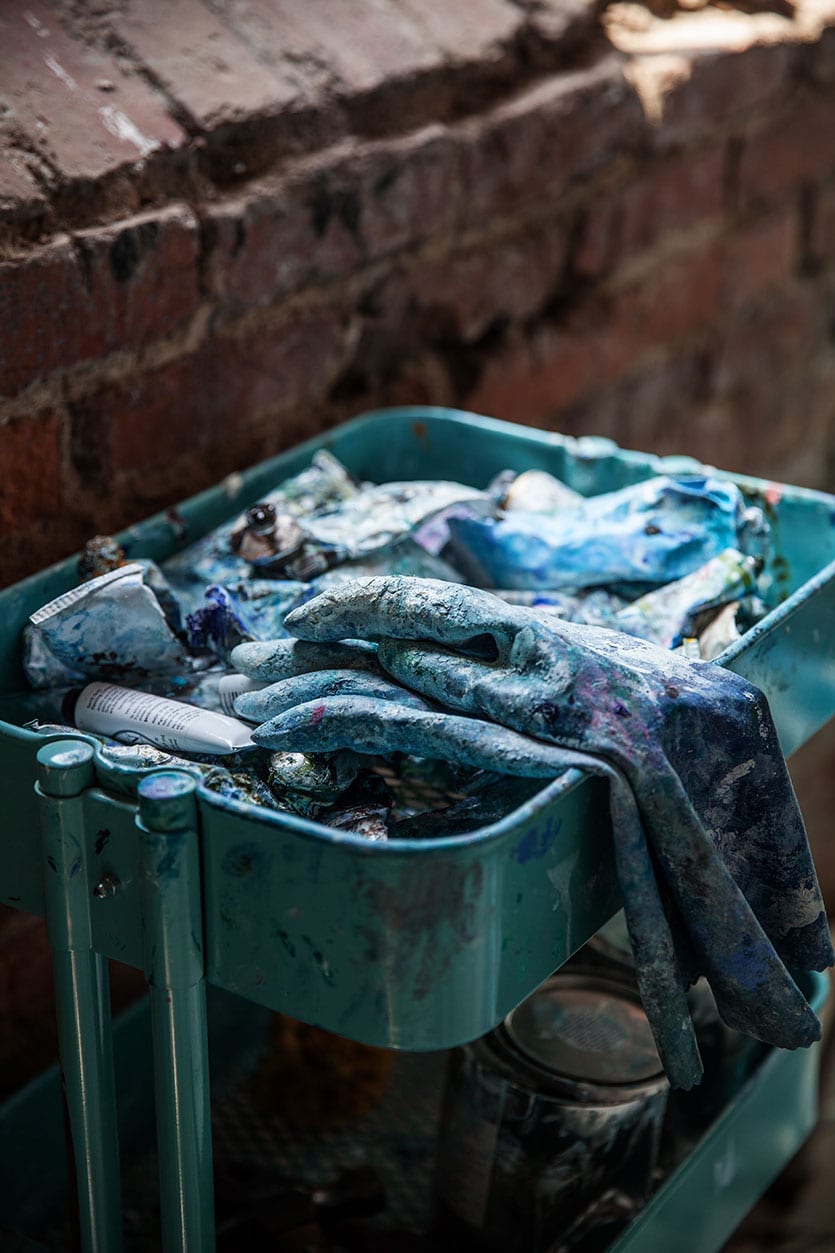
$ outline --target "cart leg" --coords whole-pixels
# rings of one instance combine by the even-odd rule
[[[92,949],[89,882],[82,793],[94,783],[93,748],[84,741],[68,740],[48,743],[38,752],[38,794],[45,891],[45,914],[48,939],[52,949],[59,1051],[74,1156],[82,1250],[86,1253],[117,1253],[122,1247],[119,1153],[109,996],[106,961]]]
[[[167,771],[147,777],[139,785],[139,817],[142,875],[145,969],[150,986],[163,1246],[165,1253],[212,1253],[214,1239],[211,1121],[203,951],[199,841],[196,826],[195,780],[183,772]]]

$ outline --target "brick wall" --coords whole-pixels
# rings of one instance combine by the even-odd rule
[[[119,527],[369,406],[413,401],[451,404],[571,433],[600,433],[642,450],[689,453],[728,468],[835,490],[835,0],[801,0],[790,16],[707,8],[661,20],[638,4],[597,5],[596,0],[335,0],[301,5],[288,0],[29,1],[0,8],[0,522],[0,582],[11,581],[72,550],[92,533]],[[801,798],[824,852],[832,744],[818,742]]]
[[[13,579],[71,550],[93,531],[117,527],[366,406],[411,400],[450,403],[563,431],[607,433],[626,446],[693,453],[717,464],[818,486],[832,486],[831,433],[835,411],[835,31],[834,0],[805,0],[793,18],[707,9],[660,21],[636,4],[613,5],[601,17],[587,0],[478,0],[460,11],[441,0],[298,6],[283,0],[188,1],[81,4],[8,6],[0,16],[0,42],[7,51],[0,73],[0,518],[9,543],[0,555],[0,578]]]

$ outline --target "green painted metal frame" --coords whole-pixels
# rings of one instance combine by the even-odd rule
[[[167,1253],[214,1250],[213,1192],[210,1100],[199,844],[194,778],[180,771],[153,773],[139,783],[138,827],[143,896],[145,971],[149,983],[154,1064],[154,1076],[163,1246]]]
[[[43,860],[46,933],[52,950],[59,1049],[76,1170],[81,1238],[84,1253],[119,1253],[122,1247],[119,1155],[108,980],[103,957],[94,950],[90,923],[91,901],[85,873],[88,847],[84,824],[83,795],[94,779],[92,746],[82,741],[67,740],[46,745],[38,752],[38,793]]]
[[[118,1186],[110,1094],[109,1025],[101,962],[111,956],[145,970],[151,987],[165,1251],[211,1248],[211,1159],[205,1025],[205,981],[359,1040],[408,1050],[445,1047],[482,1034],[579,947],[618,906],[605,795],[599,783],[570,771],[509,817],[467,837],[376,845],[313,823],[218,798],[186,774],[119,777],[82,735],[55,745],[9,724],[0,724],[0,784],[7,802],[9,838],[0,843],[0,894],[9,904],[46,917],[56,959],[62,1052],[77,1157],[85,1252],[117,1248]],[[176,524],[162,514],[122,535],[132,554],[163,558],[175,550],[184,524],[192,540],[328,447],[358,475],[376,479],[457,476],[480,486],[501,468],[545,467],[582,492],[610,490],[659,472],[698,467],[686,459],[662,459],[621,451],[609,440],[574,440],[449,411],[412,409],[369,414],[248,472],[228,492],[219,487],[182,505]],[[784,748],[791,752],[835,712],[835,499],[821,494],[728,475],[769,510],[781,547],[772,573],[788,598],[720,661],[757,681],[770,698]],[[0,594],[0,690],[21,687],[17,639],[28,612],[76,582],[70,559]],[[92,1076],[105,1099],[90,1098]],[[95,894],[102,881],[118,887]]]

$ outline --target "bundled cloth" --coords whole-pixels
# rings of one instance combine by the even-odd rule
[[[671,1083],[687,1089],[699,1080],[701,1067],[685,993],[697,976],[706,975],[726,1024],[770,1044],[791,1049],[818,1040],[821,1028],[790,972],[822,969],[834,962],[828,924],[803,824],[765,697],[752,683],[709,662],[693,661],[614,630],[572,623],[509,603],[483,590],[430,579],[382,576],[331,588],[290,613],[284,625],[299,641],[243,644],[232,653],[234,665],[262,682],[277,678],[271,704],[259,693],[260,709],[280,710],[253,733],[254,741],[272,749],[381,753],[402,750],[520,775],[548,778],[576,765],[609,781],[617,868],[642,996]],[[332,670],[348,668],[350,681],[338,682]],[[328,676],[316,677],[334,648]],[[292,677],[307,672],[310,678],[302,686]]]

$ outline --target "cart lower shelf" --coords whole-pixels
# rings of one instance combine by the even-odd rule
[[[250,1005],[225,996],[220,1007],[224,1025],[213,1033],[226,1053],[225,1076],[217,1081],[213,1110],[215,1157],[219,1177],[240,1181],[240,1196],[218,1188],[218,1232],[222,1248],[244,1247],[236,1244],[236,1214],[252,1209],[251,1180],[265,1210],[280,1208],[282,1191],[290,1182],[310,1191],[365,1163],[379,1179],[386,1194],[385,1209],[366,1223],[366,1242],[345,1247],[395,1253],[421,1249],[438,1253],[442,1247],[436,1237],[420,1240],[431,1228],[433,1155],[446,1053],[397,1054],[384,1098],[364,1117],[344,1128],[302,1131],[292,1128],[273,1111],[280,1107],[280,1092],[271,1111],[253,1091],[250,1072],[259,1052],[261,1035]],[[819,1046],[796,1052],[770,1051],[681,1163],[669,1171],[643,1211],[609,1246],[612,1253],[651,1253],[680,1247],[685,1231],[687,1253],[715,1253],[812,1131],[817,1117]],[[139,1151],[126,1158],[124,1176],[125,1253],[156,1253],[160,1248],[155,1154]],[[0,1138],[21,1145],[14,1128],[38,1115],[31,1101],[49,1102],[48,1086],[57,1087],[57,1076],[45,1076],[32,1087],[28,1114],[24,1090],[0,1114]],[[72,1246],[68,1223],[54,1221],[31,1232],[56,1253]],[[826,975],[811,975],[804,989],[819,1014],[828,995],[829,981]],[[141,1006],[126,1014],[133,1038],[141,1034]],[[236,1054],[228,1052],[232,1041],[247,1038],[248,1046]],[[133,1041],[125,1044],[125,1062],[140,1055]],[[34,1187],[45,1163],[27,1173]],[[134,1070],[133,1079],[141,1089],[143,1077]],[[248,1013],[248,1031],[239,1029]],[[230,1243],[222,1245],[225,1225]]]

